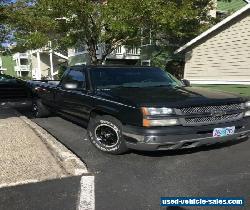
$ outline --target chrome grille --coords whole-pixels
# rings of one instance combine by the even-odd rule
[[[244,116],[243,115],[242,113],[237,113],[239,114],[232,114],[220,116],[213,116],[195,117],[185,118],[185,124],[188,125],[192,125],[207,124],[216,123],[232,121],[240,119]]]
[[[214,106],[195,107],[182,108],[181,111],[184,114],[194,114],[201,113],[199,114],[206,113],[212,113],[214,111],[232,111],[239,110],[243,107],[242,106],[241,104],[232,104],[228,105]]]
[[[211,106],[206,106],[194,107],[182,108],[179,110],[181,115],[185,115],[181,119],[182,124],[185,125],[189,126],[204,125],[217,123],[228,122],[238,120],[242,118],[243,116],[243,108],[242,104],[227,104],[229,105]]]

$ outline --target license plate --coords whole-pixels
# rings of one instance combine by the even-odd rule
[[[235,133],[235,126],[231,126],[233,127],[219,128],[215,128],[213,132],[213,137],[222,137],[232,135]]]

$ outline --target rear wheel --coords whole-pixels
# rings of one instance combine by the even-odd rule
[[[114,154],[120,154],[124,153],[128,150],[122,135],[122,125],[120,121],[115,118],[111,116],[105,115],[101,116],[98,116],[91,118],[88,128],[88,133],[90,140],[94,145],[95,147],[104,152]]]
[[[35,99],[34,101],[33,99],[32,106],[32,112],[33,114],[36,118],[47,117],[50,115],[50,112],[48,108],[42,103],[41,99]]]

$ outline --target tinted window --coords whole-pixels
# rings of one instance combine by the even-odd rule
[[[63,85],[67,83],[77,84],[77,89],[80,89],[85,87],[85,73],[81,71],[77,70],[70,70],[68,74],[64,77],[61,84]]]
[[[92,81],[96,89],[106,88],[127,87],[148,87],[169,86],[182,86],[181,82],[172,78],[169,74],[162,70],[158,68],[96,68],[91,71]]]

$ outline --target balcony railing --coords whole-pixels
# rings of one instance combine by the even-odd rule
[[[124,46],[120,46],[118,47],[114,50],[113,54],[120,55],[127,53],[126,52],[126,50]]]
[[[8,69],[6,68],[0,67],[0,71],[6,71]]]
[[[127,55],[134,55],[139,56],[141,53],[140,48],[134,47],[130,48],[128,48],[127,51]]]
[[[113,54],[118,55],[126,55],[135,56],[139,56],[140,54],[140,48],[134,46],[132,47],[120,46],[115,50],[114,50]]]
[[[131,59],[131,57],[139,58],[137,57],[140,56],[141,52],[140,48],[135,46],[130,47],[126,46],[123,45],[116,48],[108,57],[111,57],[115,59],[123,59],[127,57],[128,55]],[[69,49],[69,52],[68,50],[69,57],[77,56],[78,55],[88,53],[85,47],[85,51],[80,51],[76,49]],[[105,53],[105,45],[100,45],[102,44],[98,45],[97,55],[99,56]]]
[[[28,59],[29,58],[29,54],[27,53],[15,53],[13,56],[13,60],[15,60],[19,58],[20,59]]]
[[[19,66],[15,66],[15,71],[27,71],[25,72],[30,71],[30,65],[21,65]]]

